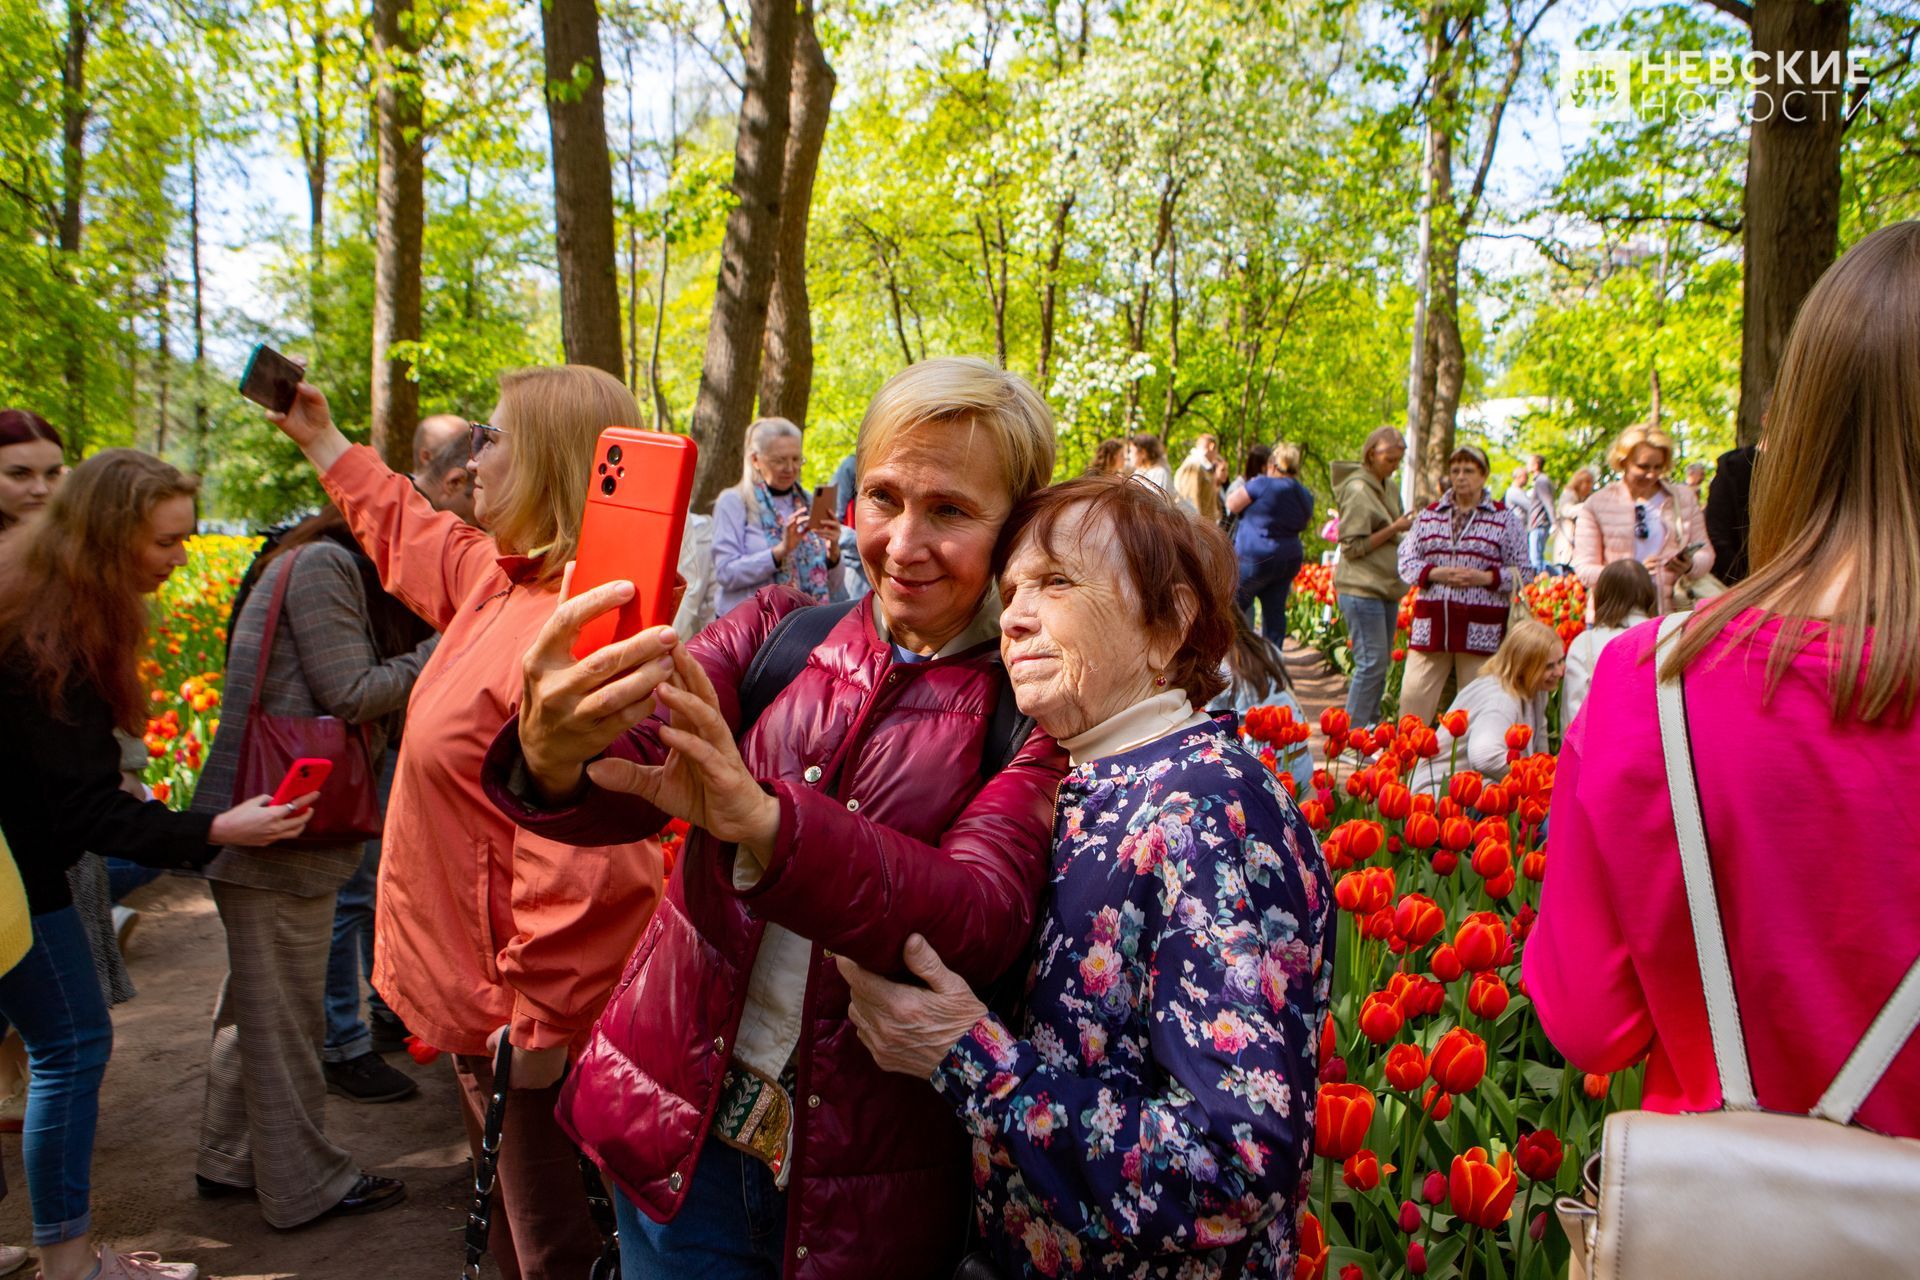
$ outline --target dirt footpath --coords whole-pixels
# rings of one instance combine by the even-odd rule
[[[129,896],[144,918],[129,943],[127,961],[140,995],[114,1010],[116,1048],[105,1079],[93,1170],[95,1234],[122,1249],[153,1248],[169,1259],[198,1262],[204,1276],[249,1280],[295,1276],[315,1280],[451,1280],[461,1269],[467,1163],[456,1088],[448,1059],[421,1068],[404,1055],[389,1059],[420,1082],[420,1094],[401,1102],[371,1106],[328,1098],[328,1131],[373,1172],[405,1179],[409,1199],[397,1208],[373,1215],[326,1220],[286,1233],[266,1226],[250,1199],[199,1199],[192,1180],[212,1010],[226,968],[224,934],[204,882],[169,875]],[[30,1210],[17,1133],[0,1136],[10,1193],[0,1205],[0,1241],[25,1245],[30,1241]]]

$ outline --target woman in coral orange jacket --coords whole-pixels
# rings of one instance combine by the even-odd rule
[[[496,1214],[492,1250],[506,1277],[579,1279],[599,1252],[572,1149],[552,1115],[569,1048],[584,1040],[658,900],[664,873],[655,840],[583,849],[521,832],[485,799],[479,781],[485,748],[519,707],[523,653],[555,607],[564,569],[573,549],[597,436],[605,425],[640,422],[639,408],[619,381],[596,369],[567,365],[508,373],[490,423],[473,425],[475,514],[486,534],[433,507],[369,448],[351,445],[333,425],[324,395],[304,383],[291,410],[274,421],[304,452],[380,573],[383,586],[443,633],[413,692],[386,822],[376,921],[375,987],[422,1041],[455,1054],[470,1139],[476,1138],[492,1084],[490,1049],[504,1030],[516,1052],[499,1163],[503,1213]]]

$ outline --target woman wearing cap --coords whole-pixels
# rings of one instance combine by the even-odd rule
[[[1399,711],[1429,722],[1436,712],[1449,674],[1462,689],[1478,676],[1505,636],[1512,596],[1523,582],[1527,564],[1525,520],[1486,493],[1490,467],[1486,453],[1475,446],[1461,446],[1449,457],[1449,491],[1421,512],[1399,547],[1399,577],[1418,588]]]

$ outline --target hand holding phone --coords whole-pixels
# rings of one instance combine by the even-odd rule
[[[837,524],[838,491],[835,485],[823,485],[816,489],[808,518],[808,530],[814,532],[824,532],[832,530]]]
[[[325,758],[305,757],[294,761],[270,798],[270,804],[277,806],[286,804],[299,797],[318,792],[332,771],[333,762]]]
[[[1702,542],[1693,542],[1683,547],[1672,557],[1668,563],[1677,570],[1683,573],[1689,568],[1694,557],[1706,544]]]

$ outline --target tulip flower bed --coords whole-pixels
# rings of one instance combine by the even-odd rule
[[[187,543],[188,563],[174,573],[155,598],[149,652],[139,665],[151,702],[143,736],[150,761],[144,777],[157,798],[179,809],[187,808],[219,720],[229,610],[236,588],[262,541],[258,538],[200,534]]]
[[[1498,784],[1468,770],[1450,772],[1444,796],[1413,792],[1407,784],[1414,765],[1441,753],[1435,730],[1410,719],[1369,729],[1351,726],[1343,710],[1329,709],[1320,719],[1330,765],[1346,756],[1355,766],[1337,791],[1329,769],[1315,773],[1313,794],[1298,798],[1333,873],[1339,920],[1331,1012],[1323,1034],[1311,1209],[1303,1224],[1296,1280],[1421,1276],[1548,1277],[1565,1274],[1568,1247],[1551,1221],[1551,1199],[1576,1187],[1579,1164],[1597,1147],[1601,1121],[1610,1108],[1638,1105],[1638,1070],[1614,1080],[1575,1071],[1547,1042],[1520,981],[1519,962],[1549,861],[1540,836],[1554,784],[1555,757],[1534,753],[1524,725],[1509,736],[1510,774]],[[1265,756],[1311,732],[1281,708],[1263,708],[1247,717],[1246,735]],[[1445,727],[1460,737],[1467,715],[1456,710]]]

